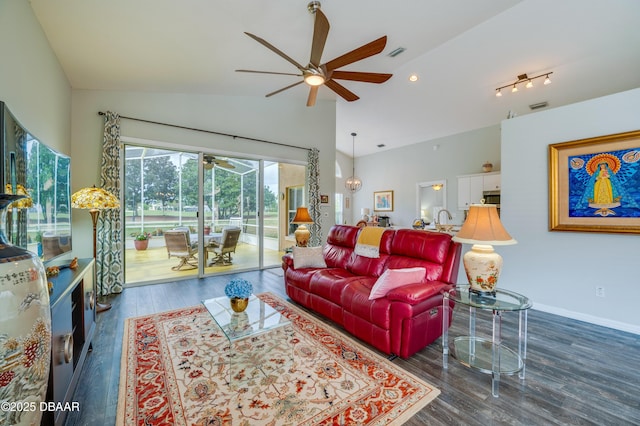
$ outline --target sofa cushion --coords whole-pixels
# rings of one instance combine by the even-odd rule
[[[384,272],[385,266],[390,253],[392,239],[393,241],[394,231],[390,230],[385,230],[381,238],[379,248],[379,257],[375,258],[372,258],[356,254],[354,248],[354,253],[351,257],[350,261],[347,265],[347,267],[353,274],[377,278]]]
[[[378,327],[388,330],[390,326],[390,317],[391,301],[386,298],[380,298],[373,300],[369,300],[369,295],[374,282],[373,280],[370,281],[353,281],[343,290],[341,302],[344,311],[344,315],[350,314]],[[348,331],[353,332],[353,330]]]
[[[323,256],[323,249],[321,246],[315,247],[299,247],[293,247],[293,256],[294,266],[296,269],[305,268],[326,268],[327,266]]]
[[[285,282],[289,285],[308,291],[311,278],[311,276],[321,269],[311,268],[304,268],[300,269],[288,268],[285,272]]]
[[[426,267],[426,280],[433,281],[441,279],[443,272],[443,265],[446,261],[448,257],[451,244],[451,236],[444,233],[425,231],[418,231],[402,229],[397,230],[392,242],[391,255],[387,261],[386,268],[391,269],[398,269],[414,267]]]
[[[311,278],[309,284],[309,291],[318,296],[337,304],[341,304],[341,299],[342,289],[352,280],[356,280],[362,277],[354,275],[345,269],[337,268],[330,268],[326,269],[319,269]]]
[[[386,296],[387,293],[395,288],[411,284],[422,282],[425,276],[426,270],[424,267],[413,267],[415,268],[391,269],[387,269],[377,280],[372,288],[368,298],[371,300]]]
[[[347,266],[351,261],[351,257],[353,253],[359,229],[357,227],[342,225],[334,225],[330,230],[328,235],[327,242],[324,247],[324,258],[329,268],[337,268],[348,269]]]

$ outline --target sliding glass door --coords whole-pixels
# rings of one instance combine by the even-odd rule
[[[138,284],[280,266],[284,251],[295,243],[287,214],[287,204],[304,202],[299,196],[292,200],[287,188],[296,188],[303,194],[305,166],[277,162],[216,155],[212,153],[179,151],[161,148],[127,145],[125,149],[124,168],[125,172],[123,189],[125,258],[125,284]]]
[[[125,261],[125,283],[132,283],[168,279],[176,277],[192,277],[198,274],[197,240],[198,230],[198,154],[155,148],[132,146],[126,146],[124,162],[125,177],[123,186]],[[172,238],[171,233],[165,235],[168,231],[179,230],[184,231],[184,241]]]
[[[260,161],[227,157],[218,157],[211,154],[203,154],[203,231],[203,242],[205,274],[210,274],[260,268],[259,219],[259,193],[258,189],[260,166]]]

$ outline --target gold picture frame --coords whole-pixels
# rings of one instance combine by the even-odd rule
[[[548,153],[549,169],[549,231],[560,231],[618,233],[640,233],[640,130],[566,142],[549,145]]]
[[[393,190],[388,190],[384,191],[378,191],[374,192],[374,211],[379,212],[388,212],[393,211],[394,206],[393,205],[394,200],[393,199]]]

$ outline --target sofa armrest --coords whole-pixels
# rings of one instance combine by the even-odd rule
[[[394,301],[407,303],[413,305],[417,304],[426,300],[437,294],[441,294],[445,291],[453,287],[453,285],[441,282],[442,281],[433,281],[426,283],[420,283],[412,284],[396,288],[390,291],[386,296],[389,300]]]
[[[292,253],[286,253],[286,254],[282,256],[282,268],[285,272],[288,268],[296,269],[294,267],[293,257]]]

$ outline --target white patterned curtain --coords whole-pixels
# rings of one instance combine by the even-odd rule
[[[120,209],[107,209],[100,212],[97,239],[97,254],[96,270],[98,295],[104,295],[122,292],[123,288],[124,276],[122,256],[121,223]],[[120,200],[120,118],[117,113],[105,112],[104,117],[105,125],[104,129],[103,148],[101,167],[101,187],[112,194]]]
[[[311,224],[310,229],[311,235],[309,243],[310,246],[320,246],[322,243],[321,239],[322,233],[320,203],[319,168],[319,150],[315,148],[308,151],[308,158],[306,182],[309,193],[309,199],[308,208],[310,215],[314,222]]]

